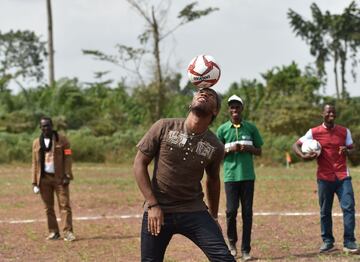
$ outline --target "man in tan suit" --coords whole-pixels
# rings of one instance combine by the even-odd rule
[[[34,194],[39,192],[45,206],[49,233],[48,240],[56,240],[60,238],[60,234],[54,208],[54,193],[56,194],[60,211],[61,219],[63,225],[64,241],[75,241],[75,235],[73,234],[72,217],[70,202],[69,183],[73,179],[72,168],[72,161],[71,157],[72,153],[69,142],[66,137],[59,134],[54,130],[51,118],[43,116],[40,120],[41,136],[33,141],[32,154],[32,182]]]

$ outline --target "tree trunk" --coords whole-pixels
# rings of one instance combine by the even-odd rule
[[[334,71],[335,81],[336,93],[337,99],[340,99],[339,87],[338,80],[337,64],[338,62],[338,55],[335,51],[334,62],[334,69],[333,67]]]
[[[48,60],[49,80],[49,85],[51,86],[53,85],[55,80],[54,65],[54,57],[53,38],[53,34],[52,15],[51,0],[47,0],[47,10],[48,30],[48,48],[49,56]]]
[[[344,100],[347,96],[346,87],[346,81],[345,77],[346,69],[346,65],[347,47],[347,43],[345,39],[344,45],[343,52],[340,57],[341,73],[341,84],[342,86],[341,95]]]
[[[164,100],[163,83],[162,75],[160,57],[160,47],[159,49],[160,39],[159,30],[157,22],[154,11],[154,7],[152,7],[152,26],[154,41],[154,48],[153,53],[155,58],[156,68],[156,72],[155,73],[156,77],[157,95],[158,93],[156,108],[156,118],[158,119],[162,117],[163,103]]]

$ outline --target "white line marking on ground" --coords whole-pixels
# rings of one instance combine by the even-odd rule
[[[126,215],[96,216],[92,216],[74,217],[73,220],[84,221],[92,220],[111,219],[127,219],[142,218],[142,214],[132,214],[134,215],[128,214],[130,215]],[[252,215],[257,216],[318,216],[320,212],[256,212]],[[0,220],[0,224],[26,224],[31,223],[46,222],[46,219],[28,219],[26,220]],[[332,216],[335,217],[343,217],[342,213],[333,213]],[[225,216],[225,214],[218,214],[221,216]],[[355,216],[360,216],[360,214],[355,214]],[[59,218],[58,221],[60,220]]]

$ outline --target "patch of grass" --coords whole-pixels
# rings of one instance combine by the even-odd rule
[[[85,250],[81,250],[77,252],[78,255],[81,261],[90,261],[89,253],[88,250],[84,249]]]
[[[115,176],[111,177],[96,177],[86,178],[82,177],[77,179],[76,183],[80,184],[83,186],[97,186],[100,190],[102,186],[113,186],[115,191],[116,190],[120,190],[119,191],[131,189],[136,187],[136,184],[133,178],[128,176],[124,177],[118,177]]]
[[[25,207],[25,203],[23,202],[16,202],[14,205],[15,208],[24,208]]]
[[[66,261],[70,258],[74,261],[140,261],[140,231],[141,219],[102,219],[91,221],[74,220],[74,230],[79,240],[72,243],[64,243],[64,241],[46,242],[42,235],[46,229],[46,222],[27,224],[0,224],[0,254],[5,254],[6,258],[14,256],[17,260],[40,261]],[[131,162],[127,165],[90,164],[74,163],[74,179],[70,186],[73,216],[117,215],[142,213],[143,198],[133,176]],[[252,255],[262,261],[358,261],[359,256],[346,255],[341,252],[329,256],[317,254],[321,242],[319,216],[291,217],[267,216],[254,216],[252,240]],[[316,179],[316,163],[304,163],[291,168],[260,166],[256,167],[257,179],[255,185],[254,212],[319,212]],[[0,165],[0,199],[0,216],[2,220],[45,219],[43,204],[39,196],[35,196],[31,191],[29,166]],[[190,241],[174,236],[165,255],[165,261],[208,261],[202,252]],[[334,232],[338,248],[342,247],[342,218],[334,217]],[[356,201],[359,202],[360,170],[351,168]],[[222,183],[220,212],[225,213],[225,195]],[[239,211],[238,220],[238,233],[241,240],[242,219]],[[336,198],[334,204],[334,212],[341,212]],[[225,217],[221,216],[221,221],[224,234],[226,230]],[[54,203],[58,218],[58,204]],[[360,224],[357,218],[357,229]]]
[[[10,252],[8,251],[12,248],[10,246],[2,241],[0,243],[0,254],[5,254],[3,253]]]
[[[6,203],[0,203],[0,210],[3,209],[7,209],[11,207],[11,205]]]
[[[280,244],[279,242],[281,250],[287,252],[290,250],[290,244],[286,239],[285,241],[281,241]]]
[[[25,234],[27,238],[33,241],[38,241],[38,238],[36,234],[33,229],[34,228],[27,227],[25,231]]]
[[[48,250],[48,245],[46,244],[41,246],[41,251],[42,253],[46,253]]]

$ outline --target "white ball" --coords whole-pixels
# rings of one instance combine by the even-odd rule
[[[33,188],[33,192],[36,194],[38,194],[40,190],[38,186],[34,186]]]
[[[301,151],[304,153],[307,153],[314,152],[319,156],[321,152],[321,148],[322,150],[320,143],[316,140],[312,139],[308,139],[304,141],[301,147]]]
[[[220,78],[221,72],[220,68],[213,57],[209,55],[198,55],[192,59],[187,69],[189,79],[192,84],[199,88],[208,88],[216,84]]]

